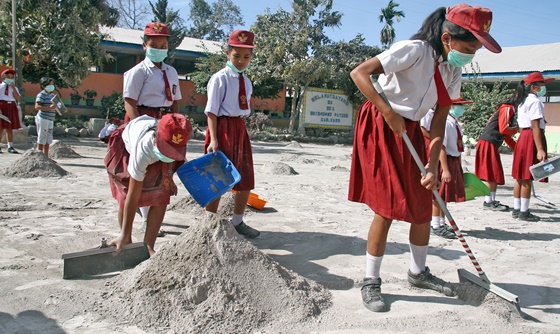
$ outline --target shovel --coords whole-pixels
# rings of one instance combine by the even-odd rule
[[[463,269],[458,269],[458,275],[461,283],[467,282],[475,284],[495,294],[508,302],[512,305],[519,315],[523,317],[520,309],[518,296],[511,293],[491,283],[491,282],[482,269],[479,264],[446,206],[439,193],[437,190],[432,190],[433,194],[437,201],[441,209],[444,213],[468,256],[477,271],[478,277]],[[426,175],[427,171],[410,140],[406,133],[403,133],[402,136],[404,141],[420,170],[422,175]],[[373,76],[370,76],[371,81],[374,88],[380,96],[384,99],[386,103],[390,105],[389,101],[385,95],[381,86]]]
[[[0,114],[0,119],[1,119],[9,123],[11,123],[11,120],[6,116],[2,114]]]

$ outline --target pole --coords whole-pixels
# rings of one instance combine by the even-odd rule
[[[17,71],[16,66],[16,15],[16,0],[12,0],[12,69],[13,69]]]

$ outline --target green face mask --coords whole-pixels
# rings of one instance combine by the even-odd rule
[[[166,163],[170,163],[174,162],[174,160],[170,158],[169,158],[164,155],[158,150],[157,146],[154,146],[154,152],[156,156],[157,156],[159,160]]]
[[[46,92],[51,93],[53,90],[54,92],[55,86],[53,85],[48,85],[45,87],[45,91],[48,91]]]
[[[15,82],[15,81],[14,79],[6,78],[5,77],[4,81],[7,85],[11,85],[10,84]]]
[[[455,67],[462,67],[472,62],[473,58],[474,58],[474,54],[469,54],[463,53],[453,49],[451,49],[451,45],[449,43],[449,46],[451,50],[448,54],[447,56],[447,60],[449,64]]]
[[[465,109],[465,107],[461,105],[455,105],[454,104],[453,109],[450,109],[449,113],[456,118],[460,118],[464,113]]]
[[[546,90],[546,86],[540,86],[540,91],[538,92],[536,92],[537,97],[541,97],[545,96],[547,91]]]
[[[154,49],[156,48],[147,47],[146,50],[146,57],[155,63],[159,63],[163,61],[168,55],[168,49]]]
[[[237,69],[233,63],[229,60],[228,60],[226,65],[231,69],[237,73],[242,73],[248,69],[250,68],[250,64],[242,70]]]

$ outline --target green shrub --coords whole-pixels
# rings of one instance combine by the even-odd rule
[[[118,92],[114,92],[108,96],[103,96],[101,99],[101,114],[103,118],[107,118],[116,117],[120,119],[124,119],[125,114],[124,101],[122,94],[116,93]]]

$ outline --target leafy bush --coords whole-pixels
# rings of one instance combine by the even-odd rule
[[[272,121],[270,120],[269,120],[268,116],[261,112],[256,112],[247,118],[247,125],[250,130],[262,131],[265,127],[269,127],[273,125]]]
[[[114,91],[111,95],[107,96],[103,96],[101,100],[101,114],[103,118],[107,118],[116,117],[120,119],[124,119],[125,113],[124,104],[124,100],[121,94]]]

